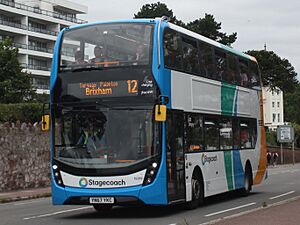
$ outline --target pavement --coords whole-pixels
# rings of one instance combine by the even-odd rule
[[[38,198],[45,197],[50,197],[51,195],[51,187],[47,187],[43,188],[27,189],[22,190],[6,192],[0,192],[0,203],[5,203],[15,201],[25,200]]]
[[[300,225],[300,196],[295,198],[280,202],[269,206],[258,208],[241,213],[219,219],[202,224],[203,225],[262,225]]]

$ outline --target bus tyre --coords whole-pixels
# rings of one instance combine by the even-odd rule
[[[102,213],[103,212],[107,212],[111,210],[113,206],[111,205],[93,205],[94,209],[98,212]]]
[[[246,167],[244,182],[244,187],[241,191],[243,192],[241,192],[242,196],[248,196],[252,189],[252,176],[251,169],[248,167]]]
[[[201,181],[200,176],[197,176],[193,175],[192,180],[192,199],[191,201],[187,203],[187,208],[190,209],[194,209],[198,207],[198,206],[203,204],[204,200],[204,195],[202,179]]]

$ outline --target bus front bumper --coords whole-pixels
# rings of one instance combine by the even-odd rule
[[[168,205],[166,186],[167,187],[165,179],[157,179],[152,183],[145,186],[140,185],[138,186],[119,188],[112,188],[102,189],[86,188],[64,187],[58,186],[54,181],[52,184],[52,199],[53,205],[69,205],[67,204],[76,205],[90,205],[89,199],[92,197],[114,197],[114,205],[129,205],[136,204],[159,205]]]

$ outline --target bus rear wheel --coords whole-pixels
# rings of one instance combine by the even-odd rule
[[[111,210],[113,206],[111,205],[93,205],[94,209],[98,212],[102,213],[103,212],[107,212]]]
[[[251,170],[248,165],[246,168],[244,182],[244,187],[241,191],[242,196],[248,196],[250,193],[252,189],[252,174]]]
[[[187,203],[187,208],[190,209],[194,209],[198,207],[198,206],[203,204],[204,200],[204,196],[203,185],[202,181],[199,175],[193,175],[192,180],[192,199],[191,201]]]

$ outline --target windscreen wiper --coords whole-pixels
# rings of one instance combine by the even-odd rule
[[[97,100],[95,101],[86,101],[74,102],[76,101],[72,102],[68,102],[52,103],[52,105],[54,105],[64,107],[64,106],[67,107],[79,106],[82,105],[82,106],[97,105],[102,106],[107,108],[111,108],[110,105],[102,103],[102,100],[101,102]]]
[[[91,65],[82,67],[77,67],[75,66],[72,70],[71,68],[71,72],[77,72],[88,71],[99,70],[103,70],[104,68],[103,66]]]

